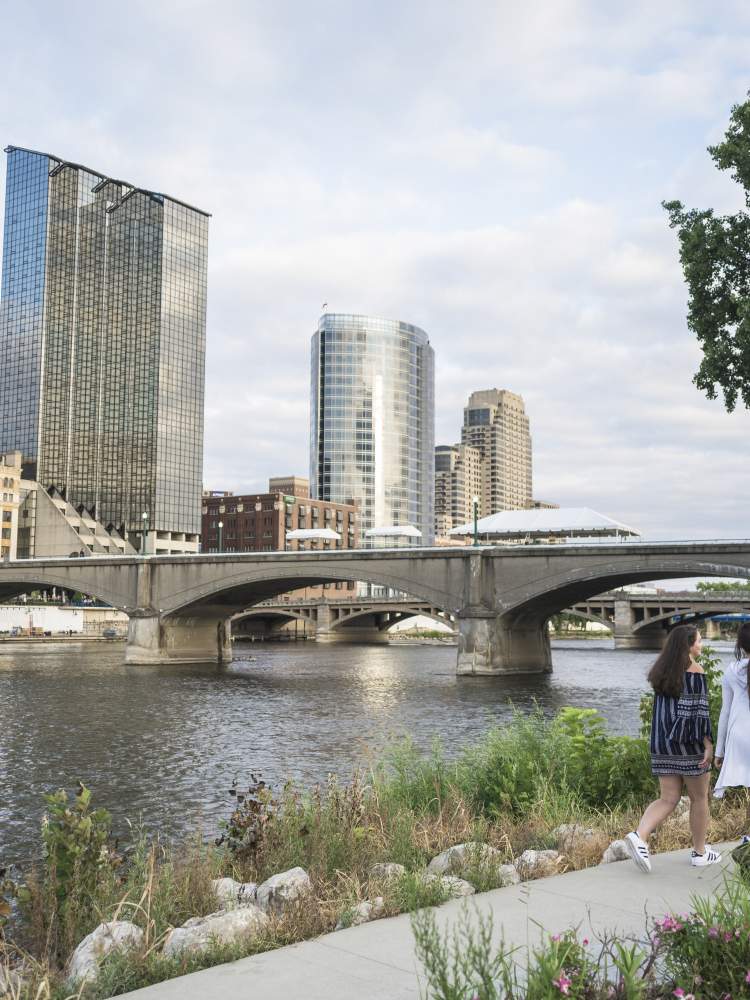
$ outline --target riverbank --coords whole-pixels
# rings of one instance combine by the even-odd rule
[[[35,871],[21,874],[17,914],[7,928],[9,960],[20,946],[30,955],[30,989],[46,982],[54,999],[64,996],[71,954],[102,921],[126,919],[137,930],[137,947],[104,965],[100,979],[81,994],[87,1000],[97,1000],[250,954],[264,952],[372,918],[393,916],[443,902],[454,895],[492,890],[506,884],[599,866],[621,855],[617,841],[635,825],[644,803],[654,794],[645,739],[610,735],[596,711],[566,708],[550,720],[539,713],[515,716],[507,727],[489,730],[453,760],[437,747],[423,754],[407,741],[392,746],[373,769],[344,784],[335,780],[307,789],[289,784],[274,790],[258,779],[248,786],[233,786],[219,843],[206,842],[205,833],[173,845],[140,831],[130,843],[114,844],[110,819],[83,796],[47,799],[48,817],[43,828],[46,861]],[[239,919],[256,923],[217,945],[213,932],[190,952],[168,951],[168,941],[194,933],[195,922],[250,900]],[[737,798],[712,802],[711,842],[737,839],[744,830],[744,802]],[[691,842],[685,803],[654,837],[654,851],[686,850]],[[220,927],[235,926],[232,916],[220,918]]]
[[[467,922],[476,934],[482,921],[492,920],[494,948],[517,949],[516,962],[528,962],[528,949],[543,948],[548,938],[577,927],[579,936],[592,942],[616,931],[620,937],[648,942],[647,922],[666,914],[690,911],[693,894],[714,895],[732,866],[730,860],[709,869],[687,869],[684,851],[659,855],[653,878],[637,877],[630,861],[540,879],[528,884],[497,889],[472,897],[473,905],[467,908],[464,901],[449,901],[434,911],[440,933]],[[125,994],[131,1000],[224,1000],[252,995],[253,1000],[346,1000],[359,997],[375,1000],[421,998],[428,975],[416,945],[409,915],[402,915],[325,935],[299,944],[216,967]]]

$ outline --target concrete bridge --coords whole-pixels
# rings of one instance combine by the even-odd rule
[[[457,671],[461,674],[539,673],[552,670],[547,621],[551,615],[621,586],[654,580],[695,576],[750,579],[750,541],[732,541],[504,546],[472,548],[320,551],[34,560],[0,563],[0,601],[30,590],[55,586],[90,594],[127,613],[130,617],[126,659],[129,663],[150,663],[225,660],[231,657],[229,620],[250,606],[289,591],[332,581],[362,581],[399,590],[456,616],[459,632]]]
[[[233,637],[249,635],[270,638],[288,629],[290,623],[299,623],[302,634],[324,642],[346,641],[387,642],[390,629],[396,624],[413,617],[425,617],[458,631],[457,619],[450,612],[428,603],[409,598],[379,597],[358,597],[297,599],[285,597],[257,604],[235,616],[231,623]],[[638,595],[618,591],[593,598],[565,610],[580,618],[594,622],[608,629],[615,639],[615,648],[660,649],[674,620],[702,622],[718,615],[742,613],[750,616],[750,594],[732,593],[675,592],[659,595]]]

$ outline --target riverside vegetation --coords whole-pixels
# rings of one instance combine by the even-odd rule
[[[67,996],[99,1000],[205,967],[277,947],[357,922],[364,901],[370,901],[368,915],[387,916],[437,905],[453,895],[459,880],[431,877],[424,871],[432,858],[457,844],[473,844],[449,870],[479,892],[505,884],[509,869],[517,879],[599,864],[608,845],[631,829],[655,789],[644,732],[635,737],[609,735],[602,717],[592,709],[563,708],[552,720],[540,713],[516,714],[506,727],[490,729],[477,743],[450,761],[436,743],[429,753],[420,753],[408,740],[391,747],[380,764],[344,785],[331,775],[327,783],[305,791],[288,784],[276,794],[255,776],[247,786],[231,788],[232,809],[219,838],[207,843],[201,834],[176,846],[136,828],[124,849],[113,842],[109,813],[93,807],[89,790],[81,786],[71,800],[63,790],[46,797],[47,813],[42,826],[44,861],[13,881],[0,869],[0,984],[14,1000],[60,1000]],[[217,879],[233,878],[235,888],[255,887],[276,873],[304,868],[306,889],[282,907],[270,908],[250,933],[224,943],[212,939],[200,951],[170,951],[163,946],[173,928],[217,911]],[[71,983],[70,957],[80,942],[104,921],[128,921],[138,939],[127,949],[115,950],[101,962],[95,979]],[[733,839],[743,833],[744,801],[739,795],[712,803],[711,840]],[[653,840],[656,851],[685,847],[690,843],[685,813],[666,821]],[[556,947],[532,959],[532,966],[556,961],[563,986],[580,958],[572,937],[569,954]],[[717,660],[708,649],[703,654],[715,725],[720,699]],[[597,997],[608,993],[577,992],[568,987],[531,995]],[[433,993],[440,1000],[476,996],[488,1000],[504,993]],[[429,924],[416,924],[418,944],[430,940]],[[651,711],[647,695],[641,708],[645,726]],[[632,991],[608,994],[619,998],[649,995]],[[735,926],[749,924],[747,911]]]

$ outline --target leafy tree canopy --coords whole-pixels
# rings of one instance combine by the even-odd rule
[[[750,408],[750,214],[746,211],[717,217],[712,210],[686,210],[679,200],[662,203],[669,215],[669,226],[677,230],[680,244],[680,258],[689,292],[687,322],[701,346],[703,357],[693,382],[713,400],[721,390],[727,411],[734,411],[739,396],[745,407]],[[746,207],[750,210],[750,99],[732,108],[729,127],[722,142],[707,149],[719,170],[731,170],[731,177],[744,187]]]

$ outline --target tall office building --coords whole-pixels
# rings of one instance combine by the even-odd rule
[[[455,445],[440,445],[435,448],[435,531],[438,538],[445,538],[453,528],[471,521],[473,514],[473,497],[481,497],[482,489],[482,459],[478,449],[468,445],[457,444]]]
[[[201,523],[201,505],[208,214],[175,200],[48,154],[9,146],[8,157],[0,322],[0,451],[21,450],[25,477],[36,481],[69,520],[82,515],[100,540],[87,546],[91,551],[110,550],[105,535],[118,539],[111,551],[131,550],[131,544],[151,552],[196,551]]]
[[[490,389],[472,393],[465,409],[461,438],[463,444],[473,447],[480,453],[482,465],[482,486],[480,494],[480,516],[487,516],[501,510],[529,508],[532,504],[532,451],[529,421],[522,396],[507,390]]]
[[[366,530],[411,525],[422,533],[416,544],[431,544],[434,536],[433,492],[434,458],[434,353],[425,332],[411,324],[359,315],[324,314],[312,339],[311,368],[311,436],[310,469],[311,495],[320,500],[359,504],[363,544],[367,545]]]

